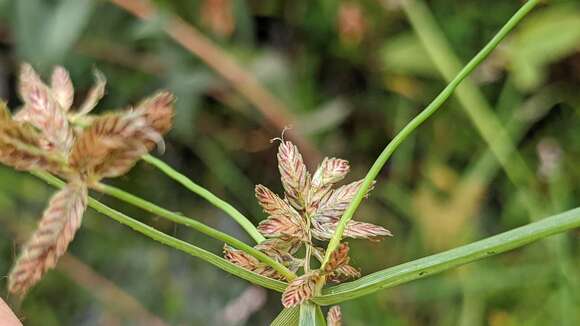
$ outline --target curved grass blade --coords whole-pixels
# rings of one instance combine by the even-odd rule
[[[213,238],[224,242],[247,253],[270,266],[290,281],[297,277],[296,275],[283,265],[262,252],[243,242],[238,239],[218,230],[210,227],[189,217],[184,216],[170,211],[134,195],[117,188],[103,184],[98,184],[98,190],[103,193],[119,199],[144,210],[169,220],[192,228]]]
[[[384,289],[426,277],[436,273],[517,248],[546,237],[569,230],[580,227],[580,207],[545,218],[539,221],[466,245],[433,255],[402,264],[370,274],[352,282],[345,283],[323,290],[323,295],[312,299],[319,305],[330,305],[357,298]]]
[[[200,186],[182,174],[175,170],[170,166],[161,160],[149,155],[145,155],[141,158],[146,162],[152,165],[171,178],[181,184],[186,188],[200,196],[216,207],[220,209],[229,215],[258,243],[264,241],[265,239],[258,231],[251,221],[230,204],[215,195],[206,189]]]
[[[287,285],[286,283],[268,278],[252,272],[238,266],[217,255],[179,239],[170,236],[109,207],[92,198],[89,198],[89,206],[99,212],[123,224],[128,226],[134,230],[147,236],[161,243],[199,258],[227,272],[257,285],[280,292],[283,292]],[[31,173],[49,184],[58,188],[62,188],[64,184],[61,180],[48,174],[41,172],[31,172]]]
[[[371,167],[364,179],[361,187],[347,209],[344,213],[334,234],[327,247],[326,254],[322,266],[325,267],[331,255],[338,246],[341,240],[347,224],[352,218],[356,210],[360,205],[369,189],[387,161],[403,141],[408,138],[411,133],[439,109],[461,83],[466,78],[482,63],[509,33],[539,2],[539,0],[530,0],[521,7],[483,48],[463,68],[435,99],[418,115],[409,122],[388,144]]]

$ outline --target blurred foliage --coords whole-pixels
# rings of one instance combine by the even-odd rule
[[[171,11],[196,27],[256,76],[299,117],[293,128],[307,137],[322,154],[350,159],[354,176],[362,177],[386,142],[446,85],[395,0],[262,1],[252,0],[155,1],[162,14],[146,24],[106,1],[76,0],[0,0],[0,94],[15,109],[19,105],[14,82],[19,62],[28,61],[45,74],[57,63],[68,68],[78,89],[87,91],[92,82],[91,70],[96,66],[109,78],[108,93],[98,110],[106,110],[130,104],[157,88],[168,88],[178,96],[176,124],[161,158],[259,221],[263,216],[253,198],[253,184],[261,183],[278,190],[275,149],[268,140],[280,134],[242,97],[197,58],[172,41],[161,29]],[[529,218],[514,185],[510,183],[455,98],[397,151],[369,200],[359,209],[359,218],[389,227],[396,237],[377,244],[352,243],[353,262],[367,273],[462,244],[529,222]],[[172,251],[90,211],[69,252],[92,271],[92,275],[65,265],[50,273],[17,308],[27,325],[142,325],[134,310],[125,309],[127,297],[171,325],[224,324],[224,311],[249,285],[181,253]],[[554,0],[532,13],[477,72],[473,79],[509,132],[540,184],[536,192],[545,202],[545,211],[554,213],[580,205],[580,132],[580,4],[573,0]],[[580,243],[577,231],[523,249],[343,304],[346,325],[580,325]],[[520,5],[521,1],[456,1],[432,0],[427,3],[454,52],[465,63]],[[6,276],[15,256],[16,240],[27,237],[52,190],[31,177],[0,166],[0,275]],[[186,213],[229,233],[249,240],[232,220],[143,163],[115,184],[171,209]],[[105,197],[99,199],[168,233],[220,253],[223,245]],[[279,294],[269,293],[266,304],[241,323],[267,325],[280,309]],[[113,289],[124,292],[128,297],[101,293],[96,277],[108,280]],[[0,283],[0,294],[5,297],[5,282]]]

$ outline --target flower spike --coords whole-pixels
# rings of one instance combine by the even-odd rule
[[[51,200],[41,219],[37,229],[23,249],[9,276],[9,291],[19,295],[24,295],[28,289],[38,282],[46,271],[54,267],[59,259],[66,251],[76,232],[81,225],[82,217],[87,206],[87,188],[83,183],[73,182],[55,194]]]
[[[352,201],[362,185],[362,179],[332,190],[332,186],[344,179],[350,169],[348,161],[337,158],[325,158],[311,177],[296,146],[283,138],[276,138],[281,142],[277,152],[278,166],[285,195],[284,200],[263,185],[256,185],[255,194],[259,204],[268,216],[258,226],[258,231],[268,239],[255,247],[295,272],[302,266],[305,273],[291,282],[282,295],[282,302],[285,307],[294,307],[320,294],[320,289],[328,282],[339,282],[360,277],[360,271],[349,264],[349,245],[343,242],[332,254],[328,263],[321,269],[312,270],[309,263],[312,255],[322,263],[326,250],[313,246],[313,238],[324,241],[330,240],[335,232],[341,217]],[[280,278],[273,269],[245,253],[227,247],[224,251],[226,259],[247,269],[272,278]],[[387,229],[377,225],[352,220],[347,224],[344,237],[378,240],[391,234]],[[329,323],[340,325],[340,310],[336,306],[329,315]],[[301,246],[306,246],[304,260],[293,257]]]
[[[19,88],[24,106],[13,118],[4,103],[0,101],[0,162],[20,170],[30,171],[40,169],[59,175],[67,180],[68,184],[54,195],[43,215],[37,229],[24,247],[9,277],[9,291],[23,296],[49,269],[54,267],[59,259],[66,251],[81,223],[87,204],[87,188],[96,186],[102,178],[120,176],[132,168],[141,157],[152,149],[155,144],[162,144],[162,135],[168,132],[172,125],[174,96],[165,90],[145,100],[134,110],[128,110],[86,119],[92,123],[84,129],[80,128],[75,134],[71,127],[77,117],[88,114],[104,94],[105,78],[96,71],[96,85],[92,88],[86,101],[76,113],[69,114],[74,98],[74,88],[68,72],[62,67],[56,67],[52,74],[49,88],[29,64],[23,64],[20,75]],[[295,265],[295,260],[272,251],[279,259]]]

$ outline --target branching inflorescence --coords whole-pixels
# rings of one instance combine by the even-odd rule
[[[335,158],[325,158],[313,175],[309,173],[296,146],[290,142],[282,140],[278,150],[278,166],[284,191],[284,198],[280,197],[263,185],[257,185],[255,189],[256,198],[268,217],[258,225],[258,229],[267,239],[255,247],[295,272],[303,267],[304,274],[290,282],[282,297],[282,302],[285,307],[293,307],[303,303],[320,293],[321,289],[327,281],[337,283],[360,277],[360,271],[349,264],[349,245],[343,242],[332,254],[329,263],[318,269],[311,269],[311,258],[316,258],[321,264],[325,255],[325,249],[316,246],[315,241],[328,241],[334,233],[341,217],[362,184],[361,180],[333,189],[334,185],[342,180],[351,168],[346,160]],[[231,261],[245,268],[268,277],[284,280],[284,277],[246,253],[226,245],[224,249],[225,257]],[[379,240],[392,234],[386,229],[373,224],[350,220],[346,227],[344,237],[359,239]],[[304,259],[294,257],[304,247]],[[334,309],[335,318],[340,314]]]
[[[0,103],[0,162],[23,171],[43,170],[57,175],[67,180],[67,185],[53,196],[43,214],[38,227],[24,247],[9,276],[9,291],[23,296],[47,271],[55,266],[58,260],[66,251],[81,223],[88,202],[88,188],[96,187],[101,179],[123,175],[134,166],[137,161],[157,144],[162,144],[162,137],[172,125],[174,95],[163,91],[143,101],[134,108],[98,116],[88,115],[103,96],[106,82],[103,76],[97,72],[95,86],[90,90],[86,99],[77,110],[73,110],[74,88],[67,71],[61,67],[55,68],[52,74],[50,86],[46,85],[30,65],[24,64],[21,68],[19,83],[19,92],[24,103],[22,108],[12,117],[4,103]],[[76,128],[76,123],[87,127]]]

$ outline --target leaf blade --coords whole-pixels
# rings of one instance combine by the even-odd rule
[[[198,247],[176,238],[170,236],[150,226],[136,220],[103,204],[89,196],[88,206],[105,215],[131,228],[136,231],[161,243],[199,258],[231,274],[246,280],[254,284],[280,292],[283,292],[287,285],[286,283],[268,278],[242,268],[204,249]],[[61,180],[47,173],[36,171],[30,173],[51,185],[58,188],[62,188],[64,184]]]
[[[293,307],[291,308],[287,308],[283,309],[281,313],[274,319],[270,325],[273,326],[294,326],[298,325],[299,321],[299,316],[300,312],[299,307]]]
[[[539,221],[466,245],[389,268],[367,275],[355,281],[345,283],[323,290],[323,295],[313,299],[318,305],[331,305],[360,297],[387,288],[422,278],[432,274],[436,273],[481,259],[517,248],[545,237],[569,230],[580,227],[580,207],[545,218]]]

